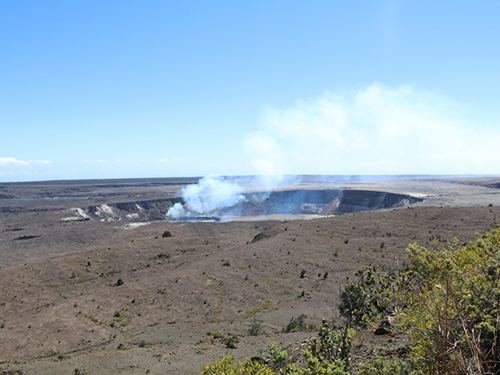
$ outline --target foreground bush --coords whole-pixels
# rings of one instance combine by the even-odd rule
[[[459,245],[456,241],[440,251],[431,251],[415,245],[410,246],[407,251],[411,260],[408,275],[409,290],[405,296],[408,303],[402,328],[409,332],[415,345],[411,353],[414,359],[425,363],[426,372],[440,374],[500,374],[500,229],[498,228],[467,245]]]
[[[233,356],[228,356],[219,361],[214,364],[207,365],[201,373],[203,375],[268,375],[274,375],[274,372],[268,367],[257,362],[253,361],[249,359],[243,362],[238,362],[233,364],[234,360]]]

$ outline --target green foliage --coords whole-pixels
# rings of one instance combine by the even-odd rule
[[[238,348],[237,347],[237,345],[240,341],[239,337],[235,336],[233,336],[223,339],[223,343],[225,344],[227,348],[234,349]]]
[[[211,335],[214,339],[218,340],[216,339],[222,339],[224,338],[224,334],[218,331],[209,331],[211,332],[207,332],[207,335]]]
[[[304,278],[306,274],[307,271],[304,269],[301,270],[300,278]]]
[[[339,312],[343,317],[347,318],[347,324],[363,328],[372,322],[380,318],[384,314],[394,309],[398,304],[397,293],[400,291],[403,278],[402,272],[383,272],[379,266],[367,266],[359,269],[355,274],[356,280],[347,284],[341,291],[340,296]]]
[[[243,362],[238,362],[233,365],[234,359],[232,355],[227,357],[223,357],[222,360],[218,361],[214,364],[210,364],[204,367],[203,372],[202,370],[201,375],[274,375],[274,372],[268,367],[257,362],[251,361],[250,359]]]
[[[300,316],[296,318],[292,317],[289,323],[282,330],[283,333],[298,332],[305,332],[313,330],[317,328],[312,324],[308,325],[305,323],[305,319],[307,319],[307,315],[303,314],[300,315]]]
[[[315,357],[331,362],[336,362],[340,361],[345,365],[346,369],[350,368],[350,364],[352,344],[355,332],[354,330],[345,326],[339,333],[335,333],[329,326],[326,320],[322,320],[324,321],[319,329],[317,338],[313,338],[309,344],[309,352]]]
[[[423,375],[423,372],[415,368],[415,366],[408,362],[398,359],[391,361],[385,359],[379,356],[376,356],[368,362],[364,364],[356,374],[357,375]]]
[[[122,278],[119,278],[115,284],[115,286],[120,286],[124,284],[124,280],[123,282]]]
[[[431,251],[412,244],[407,251],[411,262],[408,274],[409,291],[404,297],[408,304],[403,326],[410,334],[415,344],[411,354],[414,359],[424,362],[429,372],[448,373],[500,373],[500,228],[490,232],[468,245],[460,246],[457,240],[438,251]]]
[[[282,348],[278,348],[276,343],[275,342],[271,342],[268,346],[269,353],[271,357],[271,361],[272,363],[274,368],[279,370],[280,369],[284,366],[290,362],[291,358],[286,351],[281,349]]]
[[[167,230],[166,229],[162,235],[162,238],[166,238],[171,237],[173,236],[171,232]]]
[[[314,356],[306,349],[302,354],[305,359],[307,364],[307,368],[303,369],[293,365],[288,366],[283,373],[287,375],[344,375],[348,374],[344,371],[344,365],[343,361],[339,360],[334,360],[330,362]]]

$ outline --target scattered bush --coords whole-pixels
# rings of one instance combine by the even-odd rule
[[[167,253],[162,252],[148,259],[151,260],[157,260],[168,259],[172,257],[171,255]]]
[[[237,345],[240,341],[239,337],[235,336],[231,336],[223,340],[223,342],[226,346],[228,348],[232,349],[236,349],[237,347]]]
[[[122,278],[119,278],[115,284],[115,286],[120,286],[124,284],[124,280],[123,282]]]
[[[283,333],[298,332],[305,332],[314,330],[317,328],[312,324],[308,325],[305,323],[305,319],[307,319],[307,315],[303,314],[300,315],[300,316],[296,318],[292,317],[289,323],[282,330]]]
[[[220,339],[224,338],[224,334],[220,332],[216,331],[209,331],[211,332],[207,332],[207,335],[211,336],[215,339]]]
[[[300,274],[300,278],[304,278],[306,274],[307,271],[304,269],[302,269]]]
[[[167,230],[165,230],[162,235],[162,238],[166,238],[171,237],[173,236],[171,232]]]
[[[258,320],[256,315],[254,315],[252,319],[250,324],[250,328],[248,330],[248,334],[251,336],[257,336],[262,333],[264,333],[264,328],[263,330],[262,325],[263,321],[259,319]]]

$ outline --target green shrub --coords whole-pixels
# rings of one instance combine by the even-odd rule
[[[274,375],[274,372],[268,367],[257,362],[252,361],[249,359],[243,362],[238,362],[233,365],[234,359],[232,355],[227,357],[223,357],[222,360],[218,361],[214,364],[206,365],[200,375]]]
[[[317,328],[312,324],[308,325],[305,323],[305,319],[307,319],[307,315],[303,314],[300,315],[300,316],[296,318],[292,317],[289,323],[282,330],[283,333],[298,332],[305,332],[314,330]]]
[[[404,302],[398,300],[397,294],[401,289],[402,280],[404,279],[404,271],[383,272],[379,266],[366,266],[359,269],[355,274],[356,280],[349,283],[342,289],[340,294],[339,313],[348,320],[348,325],[364,328],[369,324],[376,320],[380,319],[383,314],[394,310],[395,306],[404,304]]]
[[[166,238],[171,237],[173,236],[171,232],[167,230],[165,230],[162,235],[162,238]]]
[[[312,355],[317,358],[321,358],[329,362],[333,362],[337,360],[342,361],[347,370],[350,366],[352,343],[354,337],[355,331],[347,326],[338,333],[335,333],[329,326],[326,320],[323,320],[322,324],[318,332],[318,337],[311,340],[309,344],[309,350]]]
[[[237,345],[240,341],[239,337],[235,336],[231,336],[223,340],[223,342],[226,346],[228,348],[232,349],[236,349],[237,347]]]
[[[80,370],[79,368],[75,368],[73,371],[73,375],[91,375],[91,372],[87,371],[84,369]]]
[[[439,251],[431,251],[412,244],[407,251],[411,262],[409,268],[408,277],[409,291],[404,297],[408,304],[402,328],[408,331],[415,345],[411,353],[412,358],[418,361],[425,361],[428,372],[464,373],[471,371],[478,373],[500,373],[500,228],[496,228],[493,232],[485,234],[468,245],[463,246],[456,240]]]

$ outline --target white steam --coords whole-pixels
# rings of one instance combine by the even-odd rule
[[[192,184],[185,187],[180,191],[185,204],[177,203],[167,211],[166,218],[169,220],[186,220],[195,219],[201,216],[208,216],[217,215],[219,211],[233,206],[246,200],[245,196],[242,194],[243,188],[237,183],[223,177],[217,176],[208,176],[203,178],[196,184]]]
[[[250,157],[254,173],[261,175],[308,174],[331,175],[420,174],[489,174],[500,173],[499,161],[500,157],[500,131],[495,126],[485,131],[466,121],[465,106],[453,102],[442,95],[431,92],[419,91],[407,86],[391,87],[380,84],[374,84],[352,94],[326,93],[315,99],[297,101],[288,108],[269,108],[263,112],[259,131],[249,135],[245,141],[245,147]]]

